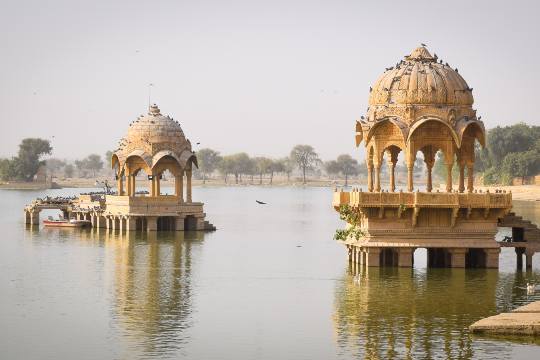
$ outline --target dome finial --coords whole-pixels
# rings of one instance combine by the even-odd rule
[[[411,52],[411,54],[405,57],[406,60],[423,61],[436,61],[436,58],[430,54],[430,53],[427,49],[425,44],[422,43],[421,46],[418,47]]]
[[[154,102],[149,108],[149,115],[156,116],[161,115],[160,110],[156,104]]]

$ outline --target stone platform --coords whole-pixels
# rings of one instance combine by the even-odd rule
[[[517,335],[540,336],[540,300],[521,307],[520,307],[509,313],[504,313],[479,320],[470,326],[469,328],[472,333],[507,335]]]

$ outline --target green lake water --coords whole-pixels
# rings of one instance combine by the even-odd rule
[[[188,232],[137,234],[110,234],[106,230],[28,229],[23,222],[23,206],[37,196],[77,194],[81,189],[48,190],[44,192],[0,190],[0,359],[301,359],[404,358],[501,359],[540,359],[540,347],[526,339],[472,337],[466,328],[476,320],[540,299],[540,292],[527,296],[525,286],[526,281],[540,282],[540,254],[535,255],[533,272],[516,272],[514,249],[502,249],[499,270],[426,269],[426,250],[416,250],[414,269],[372,268],[362,273],[359,285],[353,282],[344,247],[332,240],[334,230],[342,225],[331,206],[332,190],[327,188],[198,187],[194,189],[194,199],[204,201],[207,217],[219,230],[211,233]],[[540,223],[540,203],[515,202],[515,211],[536,223]],[[257,205],[256,199],[266,201],[268,205]],[[56,212],[41,213],[41,219]],[[497,236],[505,236],[504,228]]]

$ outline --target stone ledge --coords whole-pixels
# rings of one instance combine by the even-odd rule
[[[510,313],[504,313],[479,320],[470,326],[469,330],[474,333],[496,334],[513,335],[523,335],[540,336],[540,301],[535,302],[519,308]]]

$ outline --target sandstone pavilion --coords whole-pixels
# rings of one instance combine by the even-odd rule
[[[356,122],[356,145],[365,144],[368,190],[354,189],[350,192],[335,191],[333,203],[336,210],[345,207],[353,212],[354,225],[361,235],[358,240],[351,236],[343,241],[348,250],[349,259],[355,263],[370,266],[398,266],[409,267],[413,265],[413,254],[416,248],[427,248],[429,267],[477,267],[498,268],[500,245],[495,239],[499,219],[503,219],[512,208],[512,194],[501,191],[481,192],[474,189],[475,144],[485,145],[485,127],[473,108],[473,92],[461,75],[422,46],[416,49],[393,67],[387,68],[370,90],[368,112]],[[441,151],[447,174],[445,188],[433,190],[432,175],[436,154]],[[404,189],[396,190],[395,169],[400,152],[407,169],[407,183]],[[413,170],[417,155],[421,152],[426,169],[425,178],[417,179],[426,185],[421,191],[414,182]],[[453,183],[452,170],[456,166],[458,171],[457,184]],[[383,162],[387,168],[384,180],[381,175]]]

